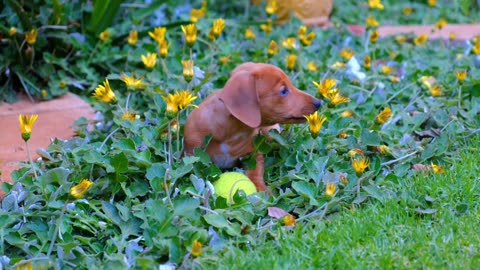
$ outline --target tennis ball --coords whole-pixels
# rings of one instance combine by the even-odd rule
[[[247,196],[253,193],[257,192],[255,185],[251,181],[245,174],[237,172],[227,172],[220,175],[219,179],[213,184],[215,191],[218,195],[227,199],[227,203],[230,204],[233,202],[233,197],[236,191],[240,189],[244,191]]]

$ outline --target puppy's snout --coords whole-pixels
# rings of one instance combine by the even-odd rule
[[[316,99],[313,101],[313,107],[314,105],[315,109],[319,109],[324,103],[322,100]]]

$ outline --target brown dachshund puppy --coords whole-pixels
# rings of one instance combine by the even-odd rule
[[[223,89],[217,91],[208,96],[198,107],[192,111],[186,122],[184,133],[185,155],[192,155],[195,148],[202,147],[203,141],[206,136],[211,135],[212,139],[206,147],[206,151],[216,165],[221,168],[230,168],[236,166],[242,157],[252,153],[254,149],[253,139],[257,134],[267,132],[273,125],[299,123],[306,121],[304,116],[315,112],[320,107],[321,101],[293,86],[288,76],[279,68],[270,64],[256,63],[244,63],[232,71],[230,79],[226,83]],[[246,174],[256,186],[258,191],[264,191],[268,190],[263,180],[264,162],[262,153],[256,153],[256,168],[252,170],[247,170]]]

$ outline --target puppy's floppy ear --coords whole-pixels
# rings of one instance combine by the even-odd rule
[[[255,77],[249,72],[239,70],[228,80],[221,93],[220,98],[224,103],[228,111],[235,117],[245,124],[253,128],[260,126],[261,122],[261,115],[257,92],[256,90]]]

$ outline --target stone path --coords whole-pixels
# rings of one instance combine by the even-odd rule
[[[93,120],[94,112],[89,104],[74,94],[67,94],[59,98],[49,101],[32,103],[25,97],[21,97],[20,101],[14,104],[10,104],[4,103],[0,104],[0,173],[0,182],[4,181],[11,182],[10,174],[14,170],[20,167],[19,162],[24,161],[28,159],[25,149],[25,145],[20,135],[18,117],[19,114],[38,114],[39,117],[33,128],[33,132],[29,144],[35,160],[38,156],[34,153],[37,148],[45,148],[49,145],[51,138],[55,138],[68,139],[74,135],[71,126],[75,120],[83,116]],[[448,38],[451,32],[455,33],[457,39],[469,39],[475,36],[480,36],[480,24],[475,24],[471,25],[447,25],[441,30],[432,33],[433,26],[429,25],[423,26],[383,26],[378,29],[381,36],[386,36],[399,33],[413,33],[417,35],[425,33],[431,38]],[[355,34],[362,34],[366,30],[361,26],[349,26],[350,31]]]

